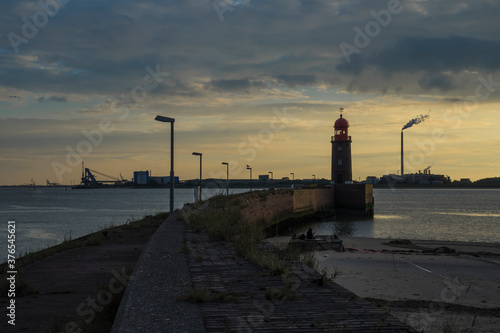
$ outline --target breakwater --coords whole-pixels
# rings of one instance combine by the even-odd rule
[[[333,216],[338,213],[349,214],[373,215],[374,208],[373,189],[372,185],[368,184],[342,184],[322,188],[300,189],[286,189],[248,192],[229,198],[222,200],[236,200],[241,210],[242,215],[247,222],[252,223],[258,223],[265,228],[288,219],[305,218],[316,213],[323,213],[327,215]]]
[[[144,251],[132,276],[113,327],[113,332],[158,331],[191,331],[194,324],[201,333],[200,322],[208,332],[232,331],[250,331],[260,329],[283,331],[324,331],[330,329],[339,329],[347,331],[378,329],[382,332],[405,332],[413,330],[374,306],[334,283],[329,282],[317,273],[298,262],[276,257],[269,259],[268,255],[273,249],[255,251],[254,247],[249,246],[244,250],[268,262],[278,260],[278,267],[271,271],[241,258],[242,250],[238,250],[238,244],[219,242],[189,228],[190,218],[208,213],[217,212],[215,223],[238,210],[240,221],[229,221],[223,228],[250,226],[254,229],[263,229],[283,220],[327,210],[335,211],[335,188],[320,189],[282,190],[259,191],[229,196],[218,196],[204,202],[186,206],[163,223]],[[232,238],[238,242],[248,242],[252,233],[242,233]],[[186,299],[194,303],[186,303]]]

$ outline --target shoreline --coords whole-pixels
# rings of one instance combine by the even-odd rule
[[[427,332],[441,329],[444,320],[454,321],[461,327],[468,327],[473,324],[475,329],[480,329],[484,332],[495,332],[500,324],[500,243],[477,243],[452,241],[410,240],[411,244],[390,244],[395,239],[379,238],[344,238],[343,242],[347,251],[342,253],[331,251],[315,252],[318,272],[324,270],[333,277],[333,281],[361,297],[379,302],[389,308],[389,312],[418,329],[423,329]],[[445,248],[456,251],[454,253],[446,252]],[[436,249],[442,249],[434,252],[424,252]]]
[[[451,331],[466,329],[472,332],[497,332],[500,325],[500,243],[432,240],[407,240],[387,238],[350,237],[342,239],[346,252],[326,251],[313,251],[316,271],[325,275],[333,281],[359,296],[383,308],[391,314],[419,331],[432,332],[442,331],[451,327]],[[272,244],[279,247],[285,246],[291,238],[287,236],[281,236],[266,239]]]

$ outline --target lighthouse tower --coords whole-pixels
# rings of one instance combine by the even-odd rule
[[[351,138],[348,134],[349,123],[342,115],[343,108],[340,108],[340,118],[335,121],[334,128],[334,136],[331,137],[332,149],[332,157],[331,180],[338,184],[343,184],[347,181],[352,181],[351,145]]]

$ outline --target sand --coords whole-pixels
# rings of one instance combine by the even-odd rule
[[[328,274],[334,277],[334,281],[362,297],[384,300],[387,307],[392,308],[391,312],[417,329],[426,332],[439,331],[445,321],[448,326],[457,324],[462,328],[470,328],[474,318],[474,314],[478,314],[472,331],[483,332],[498,332],[500,325],[500,244],[429,241],[412,240],[410,245],[388,245],[389,239],[349,238],[343,240],[344,246],[351,249],[346,252],[322,251],[315,252],[319,271],[325,269]],[[443,246],[455,250],[457,253],[424,253]]]

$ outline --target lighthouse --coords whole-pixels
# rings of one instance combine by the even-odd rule
[[[340,108],[340,118],[335,121],[334,128],[334,136],[331,137],[332,149],[332,157],[331,180],[337,184],[343,184],[352,181],[351,145],[351,138],[348,134],[349,123],[342,115],[343,108]]]

